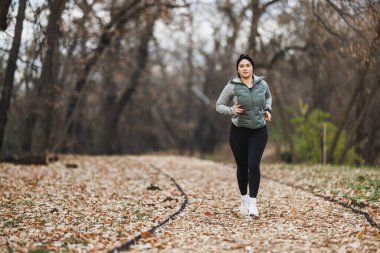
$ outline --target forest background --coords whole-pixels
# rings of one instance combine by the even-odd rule
[[[273,122],[269,123],[271,159],[292,162],[325,163],[378,166],[380,162],[380,101],[379,97],[380,77],[380,3],[374,0],[343,1],[323,0],[262,0],[220,1],[198,0],[191,1],[157,0],[51,0],[47,1],[35,0],[1,0],[0,5],[0,87],[1,91],[0,112],[0,145],[2,157],[52,153],[101,154],[136,154],[167,151],[203,157],[223,153],[228,145],[229,118],[215,112],[215,102],[224,86],[236,73],[236,60],[241,53],[251,54],[255,61],[255,75],[265,75],[273,96]]]

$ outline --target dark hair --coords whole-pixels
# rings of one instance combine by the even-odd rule
[[[254,70],[254,61],[249,55],[245,54],[241,54],[237,60],[236,64],[236,68],[238,71],[238,66],[241,60],[242,61],[244,59],[248,60],[251,64]]]

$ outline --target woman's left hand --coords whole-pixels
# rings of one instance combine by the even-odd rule
[[[271,113],[269,111],[265,111],[263,115],[263,116],[265,120],[265,121],[270,122],[271,122]]]

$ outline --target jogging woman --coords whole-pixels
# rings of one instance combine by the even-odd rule
[[[264,81],[264,77],[258,77],[253,74],[254,68],[254,61],[249,55],[241,54],[236,63],[236,67],[238,74],[229,81],[220,95],[216,103],[216,109],[219,113],[232,116],[229,137],[229,143],[235,159],[237,167],[237,180],[241,196],[240,214],[247,215],[258,217],[259,213],[256,203],[260,182],[260,163],[268,138],[266,123],[271,121],[272,103],[272,98],[268,84]]]

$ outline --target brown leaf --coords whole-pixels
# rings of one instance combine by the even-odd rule
[[[158,245],[155,245],[155,248],[161,249],[161,250],[165,248],[164,245],[160,244],[156,244]]]
[[[165,231],[164,234],[166,236],[171,237],[172,235],[173,234],[167,231]]]
[[[150,231],[146,231],[141,233],[141,238],[144,239],[150,238],[154,236],[154,233],[153,235]]]
[[[356,235],[356,237],[361,238],[359,239],[363,239],[366,233],[366,230],[362,229],[364,230],[359,231]]]
[[[373,235],[378,238],[380,238],[380,231],[379,230],[375,230],[374,232],[373,230]]]

